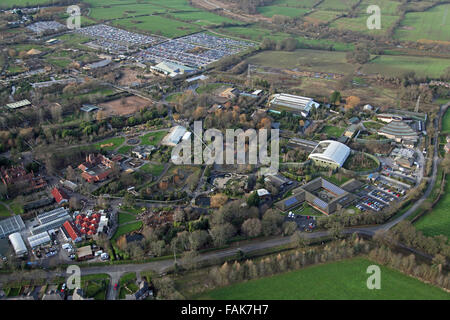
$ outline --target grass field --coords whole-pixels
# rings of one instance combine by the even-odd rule
[[[415,41],[424,39],[450,42],[450,18],[449,14],[450,8],[450,4],[443,4],[424,12],[413,12],[407,13],[399,28],[395,31],[395,38],[403,40]]]
[[[274,2],[271,4],[278,6],[282,6],[304,8],[311,8],[319,1],[317,0],[304,0],[300,1],[296,0],[279,0]]]
[[[231,285],[213,290],[195,298],[205,300],[210,299],[227,300],[231,299],[240,300],[250,299],[299,300],[326,300],[330,299],[343,300],[364,300],[395,299],[399,300],[434,299],[446,300],[450,299],[450,295],[439,288],[423,283],[418,280],[381,265],[381,290],[369,290],[365,284],[369,276],[366,272],[367,267],[375,263],[363,258],[355,258],[349,260],[308,267],[303,269],[274,276]]]
[[[317,8],[325,10],[338,11],[345,11],[343,12],[349,11],[353,5],[357,4],[359,0],[324,0]]]
[[[117,150],[119,154],[120,153],[125,155],[129,155],[131,151],[133,148],[133,146],[130,146],[126,145],[121,147]]]
[[[112,23],[125,28],[133,30],[135,29],[138,31],[140,30],[149,32],[153,34],[159,35],[171,38],[175,37],[179,37],[185,35],[196,32],[201,31],[200,27],[195,25],[175,20],[170,19],[160,16],[146,16],[148,17],[129,18],[125,19],[115,20]]]
[[[249,63],[257,65],[261,65],[276,68],[283,68],[290,69],[297,68],[300,70],[315,71],[333,73],[339,73],[346,74],[353,71],[355,67],[348,63],[347,63],[344,52],[336,52],[315,50],[303,49],[292,52],[266,51],[257,54],[249,58]]]
[[[337,138],[341,136],[345,132],[345,128],[342,128],[334,126],[326,125],[326,127],[325,125],[321,131],[321,132],[326,134],[329,136]]]
[[[157,146],[164,137],[169,132],[165,131],[160,131],[156,132],[152,132],[148,133],[141,137],[141,145],[150,145]]]
[[[137,16],[142,15],[150,15],[156,13],[164,13],[167,9],[149,4],[121,4],[108,7],[100,7],[92,8],[91,11],[90,17],[95,19],[104,20],[108,20],[120,18],[124,18]]]
[[[448,175],[446,178],[447,182],[445,188],[445,194],[441,196],[441,197],[437,205],[433,208],[431,212],[420,218],[414,225],[417,229],[423,232],[426,236],[444,235],[450,238],[450,197],[449,180]]]
[[[33,6],[51,4],[53,0],[2,0],[0,4],[0,8],[7,9],[7,8],[11,8],[29,6]]]
[[[221,24],[222,23],[226,23],[241,24],[241,22],[225,17],[220,16],[209,12],[199,11],[191,11],[187,12],[181,12],[171,13],[170,16],[172,16],[176,19],[179,19],[184,21],[204,26]]]
[[[412,70],[419,76],[428,76],[433,78],[437,78],[445,72],[446,68],[450,67],[450,59],[444,59],[425,57],[403,56],[395,56],[383,55],[377,57],[370,62],[364,65],[362,69],[362,73],[373,74],[379,73],[388,76],[394,76],[402,74]]]
[[[267,17],[271,18],[275,15],[279,15],[291,17],[298,17],[302,16],[310,10],[303,8],[292,7],[280,6],[273,5],[271,6],[266,6],[260,7],[258,8],[258,12]]]
[[[115,241],[116,240],[121,236],[129,233],[136,230],[140,229],[142,226],[142,221],[138,221],[133,223],[132,223],[121,226],[119,226],[111,240]]]
[[[124,137],[115,137],[113,138],[112,138],[98,142],[94,144],[95,148],[110,151],[115,149],[119,146],[124,143],[125,139]],[[111,144],[113,145],[108,145]],[[103,148],[102,146],[103,144]]]
[[[338,16],[338,13],[334,11],[329,11],[319,10],[313,12],[305,17],[305,20],[309,22],[318,24],[319,23],[327,23],[334,19]]]
[[[7,208],[2,204],[0,204],[0,217],[2,218],[6,217],[10,217],[11,215]]]
[[[118,221],[119,225],[125,223],[129,222],[134,221],[136,220],[136,216],[132,214],[124,212],[119,212],[119,217]]]
[[[330,27],[339,29],[340,30],[346,30],[357,31],[373,35],[381,35],[385,33],[387,29],[391,27],[398,18],[397,16],[382,15],[381,25],[381,29],[371,29],[373,30],[367,28],[367,19],[368,15],[361,15],[354,18],[340,18],[330,24]]]
[[[393,16],[398,14],[397,9],[400,4],[400,2],[391,0],[363,0],[359,6],[358,5],[358,9],[359,13],[368,16],[367,12],[367,8],[371,5],[378,5],[380,8],[382,16],[382,21],[383,23],[384,16],[387,15],[391,15]]]
[[[447,110],[442,121],[442,129],[441,131],[443,134],[450,133],[450,111],[448,110]]]
[[[154,176],[159,176],[164,170],[164,165],[162,164],[152,164],[148,163],[146,164],[139,169]]]

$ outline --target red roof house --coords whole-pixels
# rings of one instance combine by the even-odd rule
[[[55,187],[51,191],[52,194],[55,199],[55,201],[59,204],[61,204],[69,201],[69,197],[67,195],[64,191],[60,189]]]
[[[77,242],[81,240],[81,235],[77,228],[75,227],[71,221],[66,221],[63,225],[63,227],[68,235],[73,240],[71,241]]]

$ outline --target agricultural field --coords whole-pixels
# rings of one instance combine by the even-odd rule
[[[54,1],[50,0],[2,0],[0,4],[0,8],[5,9],[19,7],[30,6],[34,6],[50,4]]]
[[[377,5],[380,7],[382,16],[382,23],[383,21],[384,15],[394,16],[398,14],[397,10],[400,4],[400,2],[399,1],[389,0],[363,0],[359,6],[358,9],[360,13],[361,14],[368,15],[367,12],[367,8],[371,5]]]
[[[445,193],[441,197],[439,201],[432,211],[428,213],[424,216],[419,219],[414,225],[417,229],[421,231],[427,236],[445,235],[446,237],[450,238],[450,216],[449,212],[450,204],[450,198],[449,179],[447,175],[446,180]]]
[[[327,23],[331,21],[336,18],[339,14],[338,13],[334,11],[329,11],[319,10],[313,12],[305,17],[305,21],[316,24],[325,23]]]
[[[201,11],[193,12],[181,12],[171,13],[170,16],[184,21],[196,24],[203,26],[216,25],[223,23],[241,24],[241,22],[224,17],[208,12]]]
[[[296,68],[300,71],[312,71],[345,74],[352,72],[355,67],[347,62],[344,52],[336,52],[315,50],[303,49],[292,52],[264,51],[253,56],[248,59],[249,63],[256,65],[260,65],[275,68],[281,68],[292,69]]]
[[[272,3],[274,5],[282,7],[283,6],[287,7],[300,8],[312,8],[315,4],[319,2],[319,0],[304,0],[300,1],[296,0],[279,0]]]
[[[291,272],[231,285],[210,291],[194,298],[201,300],[215,299],[220,300],[244,300],[248,299],[275,300],[327,300],[331,299],[342,300],[382,300],[386,299],[403,300],[426,300],[433,299],[446,300],[450,299],[450,294],[438,288],[384,266],[380,266],[382,275],[381,290],[368,290],[366,285],[367,277],[366,268],[374,263],[366,258],[355,258],[347,260],[312,266]]]
[[[137,16],[147,15],[151,15],[157,13],[163,13],[167,11],[167,9],[149,4],[122,4],[118,5],[101,7],[95,7],[91,9],[90,17],[94,19],[101,20],[111,20],[121,18],[125,18]]]
[[[448,67],[450,67],[450,59],[443,59],[427,57],[403,56],[398,56],[382,55],[373,59],[362,67],[362,72],[368,74],[376,74],[378,73],[387,76],[397,76],[407,72],[413,70],[418,76],[436,78],[443,74]]]
[[[368,15],[362,15],[355,18],[340,18],[330,24],[330,27],[335,28],[341,30],[348,30],[361,32],[373,35],[383,35],[387,30],[389,28],[393,25],[398,18],[397,16],[393,16],[385,15],[382,16],[381,25],[381,29],[375,29],[371,30],[367,28],[367,19]]]
[[[307,13],[310,10],[303,8],[289,7],[277,6],[274,5],[270,6],[259,7],[258,12],[262,14],[264,16],[271,18],[275,15],[279,15],[291,17],[299,17]]]
[[[450,8],[450,4],[443,4],[424,12],[410,12],[406,14],[405,18],[402,22],[400,27],[396,30],[395,35],[396,39],[412,41],[432,40],[450,42],[450,19],[449,14]]]
[[[316,8],[324,10],[336,11],[340,11],[347,12],[353,6],[357,4],[359,0],[325,0]]]
[[[119,27],[123,27],[126,29],[140,31],[144,31],[148,32],[152,34],[163,36],[171,38],[184,36],[185,35],[196,32],[201,31],[201,28],[198,26],[179,21],[174,20],[170,19],[160,16],[146,16],[148,17],[129,18],[125,19],[115,20],[111,22]]]

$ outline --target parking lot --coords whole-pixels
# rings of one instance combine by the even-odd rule
[[[142,62],[150,62],[154,63],[167,62],[173,62],[193,67],[200,68],[227,56],[235,54],[254,46],[254,44],[250,42],[233,40],[233,39],[217,37],[206,33],[200,33],[164,42],[146,49],[142,50],[136,54],[136,58]]]
[[[294,214],[290,212],[285,218],[285,221],[289,222],[292,221],[296,222],[299,230],[307,232],[312,232],[316,227],[316,218],[312,216],[306,216]]]

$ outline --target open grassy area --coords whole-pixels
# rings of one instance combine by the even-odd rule
[[[95,274],[93,275],[81,276],[81,286],[84,293],[88,298],[93,298],[96,300],[106,300],[106,294],[110,279],[107,274]]]
[[[446,69],[450,66],[450,59],[443,59],[426,57],[404,56],[397,56],[383,55],[377,57],[370,62],[364,65],[361,72],[368,74],[380,74],[388,76],[397,76],[412,70],[419,76],[428,76],[432,78],[436,78],[443,74]]]
[[[358,0],[324,0],[318,7],[318,9],[328,10],[335,11],[342,11],[347,12],[354,5],[358,3]]]
[[[152,164],[148,163],[146,164],[139,169],[154,176],[159,176],[164,170],[164,165],[162,164]]]
[[[167,9],[157,6],[150,4],[117,4],[112,6],[106,7],[95,7],[91,9],[90,17],[101,20],[109,20],[113,19],[131,17],[143,15],[150,15],[156,13],[164,13]]]
[[[450,9],[450,4],[443,4],[424,12],[410,12],[406,14],[405,18],[402,22],[400,27],[396,29],[395,38],[402,40],[417,41],[421,41],[425,39],[430,40],[443,41],[450,42],[450,19],[448,16]]]
[[[121,226],[120,225],[116,231],[116,232],[112,238],[113,241],[117,240],[120,236],[124,235],[136,230],[140,229],[142,226],[142,221],[136,221],[138,222],[128,224]]]
[[[134,221],[136,220],[136,216],[133,214],[128,213],[124,212],[119,212],[118,223],[120,224],[118,225],[129,222]]]
[[[345,128],[335,127],[337,126],[325,125],[321,131],[321,132],[327,134],[328,136],[337,138],[341,136],[345,132]]]
[[[52,2],[52,0],[2,0],[0,4],[0,8],[4,9],[20,7],[29,6],[45,5],[53,3]]]
[[[196,32],[201,31],[200,27],[196,25],[191,24],[180,21],[174,20],[160,16],[144,16],[142,17],[130,18],[115,20],[111,23],[130,30],[134,30],[139,31],[139,30],[146,31],[150,33],[167,37],[171,38],[178,37]]]
[[[0,217],[2,218],[6,217],[10,217],[11,215],[7,208],[2,204],[0,204]]]
[[[381,290],[369,290],[366,285],[368,274],[366,273],[367,267],[376,263],[364,258],[355,258],[347,260],[308,267],[303,269],[269,277],[254,280],[216,289],[194,298],[201,299],[215,299],[222,300],[234,299],[238,300],[253,299],[298,300],[308,299],[313,300],[323,300],[334,299],[343,300],[347,299],[351,300],[364,299],[376,300],[383,299],[413,300],[420,299],[441,299],[446,300],[450,299],[450,295],[441,289],[425,283],[389,268],[381,266]]]
[[[442,121],[442,128],[441,132],[444,134],[450,133],[450,111],[447,110]]]
[[[164,137],[169,132],[165,131],[157,131],[159,132],[154,132],[148,133],[141,137],[141,145],[150,145],[157,146]]]
[[[309,11],[308,9],[302,8],[290,7],[282,6],[273,5],[269,6],[258,7],[258,12],[265,16],[270,18],[274,16],[275,15],[279,15],[291,17],[299,17],[303,15]]]
[[[367,29],[367,20],[368,14],[364,15],[361,15],[357,17],[349,18],[340,18],[330,24],[330,27],[339,29],[340,30],[348,30],[361,32],[366,33],[372,35],[383,35],[394,23],[399,17],[395,16],[383,15],[381,20],[382,26],[381,24],[381,29]]]
[[[116,149],[119,146],[124,143],[125,139],[124,137],[116,137],[112,138],[95,143],[94,146],[98,149],[108,150],[108,151]]]
[[[125,155],[129,155],[131,151],[133,148],[133,146],[126,145],[121,147],[117,150],[119,154],[120,153]]]
[[[424,216],[419,219],[414,225],[417,229],[423,232],[426,236],[444,235],[450,238],[450,197],[449,180],[448,175],[446,178],[447,182],[445,188],[445,194],[441,196],[441,197],[438,203],[432,210]]]

